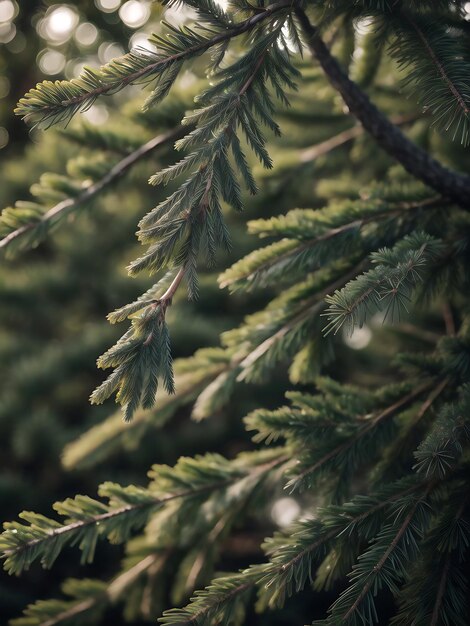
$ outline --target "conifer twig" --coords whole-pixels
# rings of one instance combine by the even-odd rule
[[[342,96],[351,113],[355,116],[383,149],[394,158],[412,175],[440,193],[463,207],[470,208],[470,176],[453,171],[445,167],[424,150],[415,144],[402,133],[400,129],[381,113],[359,86],[346,75],[323,41],[316,27],[312,24],[304,11],[296,7],[295,13],[305,35],[308,47],[313,57],[317,59],[331,84]]]
[[[35,227],[40,223],[50,222],[76,209],[86,202],[91,200],[105,188],[122,176],[133,166],[157,148],[170,143],[182,137],[187,131],[187,126],[179,125],[178,127],[153,138],[129,154],[115,165],[100,179],[86,188],[84,191],[77,196],[65,199],[51,208],[37,221],[27,223],[13,231],[0,240],[0,249],[8,246],[11,242]]]
[[[355,515],[349,514],[341,516],[341,528],[336,526],[304,547],[299,546],[300,550],[286,561],[282,561],[272,558],[268,561],[269,570],[262,565],[253,565],[243,571],[237,579],[238,583],[231,588],[227,586],[218,593],[217,582],[223,587],[224,578],[215,579],[205,591],[192,597],[191,603],[182,609],[175,609],[165,612],[163,622],[165,624],[172,624],[181,626],[198,623],[201,618],[207,617],[216,607],[230,602],[234,597],[262,584],[265,590],[272,587],[277,576],[282,576],[285,580],[290,582],[295,579],[294,571],[305,556],[345,533],[353,525],[359,523],[401,498],[411,494],[421,488],[426,486],[426,494],[430,491],[433,485],[430,481],[424,481],[406,488],[383,499],[370,508]],[[275,549],[270,555],[277,556]],[[259,575],[256,571],[261,567]],[[418,499],[419,503],[424,496]],[[297,587],[297,592],[301,589]]]
[[[97,596],[91,596],[68,608],[46,621],[42,622],[40,626],[54,626],[66,622],[91,609],[100,603],[108,600],[113,601],[117,599],[135,580],[141,577],[146,571],[157,563],[165,562],[161,555],[157,554],[152,554],[143,559],[130,569],[125,571],[112,580],[104,591]]]
[[[157,300],[153,306],[162,305],[162,303],[165,308],[172,303],[172,300],[180,284],[184,277],[185,273],[185,267],[183,264],[169,286],[162,296]]]
[[[445,83],[447,87],[455,99],[459,107],[465,115],[469,115],[470,111],[462,95],[457,87],[448,75],[443,65],[440,61],[426,37],[422,30],[415,21],[409,15],[404,18],[411,24],[433,64]]]
[[[231,28],[227,28],[213,37],[200,40],[185,49],[142,65],[126,75],[118,75],[112,80],[103,81],[91,88],[82,88],[80,93],[61,99],[59,103],[55,102],[40,107],[42,115],[52,116],[59,105],[62,110],[69,108],[78,111],[101,96],[113,94],[125,87],[150,78],[158,72],[162,72],[175,65],[215,47],[243,34],[251,31],[259,24],[270,18],[278,12],[292,7],[294,0],[281,0],[264,8],[247,19],[238,23],[234,23]],[[15,112],[26,119],[31,115],[31,99],[43,96],[45,82],[41,85],[32,90],[23,98],[19,102]],[[95,76],[96,72],[92,70],[86,70],[86,79]],[[121,65],[125,64],[126,55],[121,60]],[[56,87],[62,84],[57,82]]]
[[[238,474],[219,480],[159,497],[148,497],[144,500],[127,504],[116,508],[108,508],[105,512],[86,516],[83,511],[79,517],[61,526],[51,520],[49,526],[44,526],[45,517],[41,522],[41,530],[48,529],[41,536],[18,541],[10,545],[7,538],[2,544],[0,557],[7,560],[12,559],[28,551],[34,550],[40,545],[51,542],[56,542],[62,537],[81,533],[85,528],[103,526],[108,522],[113,519],[147,509],[162,507],[175,500],[191,498],[216,491],[230,486],[249,475],[253,476],[262,475],[277,467],[281,466],[290,460],[286,455],[280,455],[262,464],[250,466],[242,477]],[[18,528],[4,530],[1,540],[10,536],[18,537]],[[34,559],[38,557],[39,552],[36,552]],[[30,527],[35,526],[32,521]]]
[[[279,340],[299,324],[311,317],[321,309],[324,297],[329,293],[342,286],[359,273],[364,265],[364,260],[355,265],[353,269],[336,281],[330,284],[324,289],[307,300],[301,310],[288,322],[281,327],[277,332],[270,336],[245,357],[239,364],[242,370],[236,381],[242,381],[246,376],[248,367],[249,368],[270,349]]]
[[[346,623],[350,616],[355,612],[362,601],[366,596],[374,584],[375,578],[383,568],[392,553],[398,545],[411,523],[418,507],[427,496],[432,487],[432,483],[431,483],[420,498],[416,500],[390,544],[380,559],[373,568],[373,573],[369,577],[355,601],[343,616],[342,621]]]
[[[454,317],[451,306],[449,302],[445,302],[443,307],[443,311],[442,313],[446,330],[446,334],[453,337],[456,333],[456,329]]]
[[[278,570],[284,572],[295,565],[308,553],[313,551],[326,542],[337,537],[346,531],[347,527],[340,532],[335,528],[313,543],[304,548],[287,562],[278,568]],[[360,514],[352,519],[348,519],[349,525],[353,523],[356,524],[370,516],[374,513],[386,507],[392,502],[396,501],[400,498],[410,494],[422,487],[423,483],[419,483],[408,488],[403,491],[393,495],[381,501],[376,505],[365,512]]]
[[[341,443],[313,464],[307,467],[299,474],[294,477],[291,482],[291,486],[316,471],[326,463],[339,454],[349,449],[361,438],[378,424],[384,420],[394,416],[400,409],[404,409],[431,387],[434,383],[433,379],[424,383],[403,397],[371,419],[368,419],[366,424],[353,436],[346,441]]]
[[[430,623],[430,626],[437,626],[439,623],[439,617],[442,606],[445,589],[448,579],[451,566],[452,554],[450,551],[445,559],[445,563],[441,573],[441,576],[435,599],[433,610]],[[467,504],[468,495],[462,502],[456,514],[455,519],[459,519],[461,518]]]
[[[184,277],[185,273],[185,266],[183,265],[180,269],[163,295],[151,305],[153,308],[160,307],[161,311],[162,318],[166,317],[165,316],[167,307],[171,306],[173,298],[180,284]],[[148,345],[151,343],[153,336],[153,331],[149,333],[149,334],[145,340],[143,345]]]
[[[117,517],[125,515],[142,509],[162,506],[176,499],[191,497],[195,496],[230,485],[235,479],[227,479],[227,480],[209,484],[193,489],[191,489],[163,497],[127,505],[87,518],[78,520],[65,525],[50,529],[47,534],[40,538],[33,539],[24,543],[19,547],[3,549],[2,558],[8,558],[46,542],[51,541],[58,537],[72,533],[78,532],[82,529],[91,526],[96,526]]]

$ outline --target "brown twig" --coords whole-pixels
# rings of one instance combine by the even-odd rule
[[[187,133],[189,127],[181,125],[176,128],[153,138],[128,155],[120,161],[108,172],[100,179],[88,187],[81,193],[77,196],[63,200],[51,208],[41,217],[40,221],[36,221],[25,224],[10,233],[0,240],[0,249],[8,246],[12,241],[41,224],[48,222],[52,223],[60,217],[76,209],[85,203],[91,200],[105,188],[122,176],[133,166],[142,159],[157,148],[170,143],[183,136]]]
[[[443,307],[443,317],[445,325],[446,330],[446,334],[450,336],[455,336],[456,332],[456,327],[453,313],[450,305],[447,301]]]
[[[364,134],[365,130],[359,123],[351,128],[347,129],[328,139],[300,151],[299,158],[302,163],[311,162],[337,148]],[[392,122],[398,126],[408,124],[420,118],[422,116],[414,115],[392,117]]]

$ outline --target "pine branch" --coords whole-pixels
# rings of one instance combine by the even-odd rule
[[[270,5],[243,22],[229,27],[220,24],[216,25],[224,30],[212,37],[207,37],[206,33],[212,34],[213,25],[201,34],[192,30],[180,31],[173,29],[174,34],[164,38],[155,38],[154,43],[164,51],[155,53],[142,49],[137,49],[97,70],[86,68],[78,79],[67,81],[45,82],[40,84],[19,101],[16,113],[28,121],[48,127],[58,122],[69,121],[74,114],[90,107],[99,96],[113,94],[127,86],[141,82],[149,82],[157,78],[161,79],[162,84],[157,86],[150,98],[153,104],[165,96],[175,79],[183,62],[245,33],[250,32],[265,21],[271,19],[277,13],[292,9],[292,0],[283,0]]]
[[[423,31],[414,20],[408,18],[427,52],[438,71],[463,113],[467,116],[470,112],[470,110],[458,88],[448,75],[442,63],[438,58],[431,45],[427,39]]]
[[[391,555],[397,548],[399,544],[408,530],[413,520],[418,509],[428,495],[431,489],[431,484],[426,489],[421,497],[415,501],[390,543],[376,564],[373,569],[373,574],[368,576],[368,578],[357,597],[341,618],[345,624],[353,614],[357,612],[361,604],[376,583],[376,578],[380,575],[381,571],[387,563]]]
[[[87,620],[87,626],[98,622],[107,605],[114,603],[132,590],[132,586],[147,572],[157,565],[161,568],[165,561],[168,552],[158,553],[149,555],[130,568],[106,583],[96,582],[99,587],[94,594],[89,588],[91,581],[71,580],[66,582],[63,586],[63,591],[69,596],[73,597],[69,600],[40,600],[34,604],[29,605],[24,612],[24,617],[13,620],[10,626],[58,626],[62,624],[68,624],[76,619]],[[82,584],[85,589],[81,589]]]
[[[414,403],[417,398],[434,386],[435,381],[431,380],[423,383],[388,407],[374,416],[366,420],[364,425],[359,427],[355,433],[351,435],[347,435],[339,444],[299,472],[297,471],[294,476],[289,482],[287,486],[293,490],[303,489],[307,485],[311,484],[313,475],[333,463],[332,469],[338,466],[337,458],[342,459],[341,455],[354,451],[355,447],[367,437],[380,425]],[[343,467],[347,465],[351,474],[351,466],[343,460],[340,464]],[[356,464],[357,462],[356,455],[352,454]]]
[[[347,513],[337,507],[330,507],[319,510],[319,519],[296,522],[290,528],[288,534],[280,533],[265,543],[265,550],[270,558],[267,563],[254,565],[238,573],[215,579],[204,591],[197,592],[186,607],[166,611],[160,621],[167,625],[187,626],[192,625],[203,626],[219,619],[228,624],[231,616],[237,614],[237,603],[251,590],[258,586],[260,594],[259,606],[263,609],[266,604],[274,608],[283,605],[285,596],[300,591],[311,576],[310,572],[316,563],[320,562],[332,544],[333,540],[342,536],[346,538],[356,533],[360,536],[370,537],[370,529],[376,525],[367,526],[367,521],[403,498],[415,492],[427,484],[408,480],[391,485],[368,497],[358,497],[345,505]]]
[[[258,608],[262,610],[267,606],[274,608],[283,606],[285,597],[301,591],[308,580],[313,581],[312,572],[332,549],[352,544],[359,550],[362,542],[367,543],[375,537],[383,522],[391,517],[395,517],[395,523],[403,517],[403,509],[406,514],[398,529],[391,527],[393,535],[384,548],[378,562],[377,577],[395,550],[398,554],[400,542],[411,526],[411,533],[416,534],[412,521],[419,507],[421,516],[425,515],[424,502],[437,487],[432,481],[418,481],[414,478],[408,478],[383,487],[369,496],[357,496],[341,507],[335,506],[325,507],[317,511],[316,518],[296,522],[285,532],[279,533],[265,543],[264,547],[269,559],[268,563],[254,565],[238,573],[215,579],[204,591],[197,592],[186,607],[166,611],[160,621],[164,624],[183,626],[195,625],[204,626],[219,620],[229,624],[231,618],[237,614],[244,596],[256,586],[259,590]],[[388,534],[380,533],[373,551],[381,548],[381,542],[388,539]],[[410,536],[406,549],[413,550],[414,538]]]
[[[30,234],[29,244],[31,240],[36,245],[44,238],[48,230],[54,226],[67,215],[93,199],[105,189],[121,177],[132,167],[157,148],[171,144],[177,139],[182,137],[187,131],[187,127],[179,126],[175,129],[157,136],[147,142],[129,154],[110,169],[101,179],[87,187],[83,192],[74,197],[61,201],[35,220],[15,228],[15,209],[7,215],[2,215],[4,221],[8,218],[8,223],[13,225],[13,230],[0,240],[0,248],[6,248],[16,240],[26,234]]]
[[[462,571],[465,561],[465,556],[470,540],[470,526],[464,512],[468,505],[468,494],[460,491],[454,484],[450,491],[450,496],[443,504],[443,508],[439,512],[437,519],[420,548],[421,555],[407,576],[407,580],[399,596],[399,611],[390,623],[396,626],[408,626],[412,621],[418,626],[436,626],[441,623],[463,626],[466,622],[466,582]]]
[[[466,79],[470,62],[465,38],[457,32],[451,35],[448,25],[432,16],[411,15],[405,11],[400,11],[395,19],[388,20],[383,28],[392,28],[395,38],[390,47],[391,55],[396,58],[400,68],[410,70],[405,79],[405,84],[413,86],[421,103],[435,118],[439,126],[447,130],[454,129],[454,137],[459,133],[463,144],[468,144],[470,121],[470,92]]]
[[[247,355],[239,358],[239,368],[240,372],[237,377],[237,381],[252,380],[253,374],[253,368],[256,363],[279,343],[285,336],[299,328],[304,323],[316,317],[323,309],[323,300],[327,294],[345,284],[353,277],[357,275],[363,265],[362,262],[353,267],[350,271],[342,275],[338,280],[329,282],[327,286],[322,289],[316,291],[312,297],[301,301],[301,305],[279,329],[270,333],[269,337],[254,347],[250,345],[250,349]],[[283,353],[285,359],[288,355],[286,350],[282,351],[278,350]]]
[[[295,522],[287,532],[281,532],[265,542],[264,548],[270,559],[259,582],[261,606],[268,605],[272,608],[283,606],[285,597],[302,590],[308,580],[313,581],[312,573],[332,548],[341,549],[341,545],[354,544],[358,550],[362,540],[370,541],[391,507],[397,506],[399,502],[426,487],[426,484],[407,479],[385,486],[367,496],[357,496],[340,507],[332,505],[318,509],[317,519]]]
[[[417,462],[413,467],[416,471],[425,475],[443,478],[454,469],[459,459],[470,442],[470,419],[468,418],[470,405],[470,387],[467,383],[460,390],[459,395],[453,403],[445,405],[441,410],[436,420],[414,454]]]
[[[163,625],[184,626],[201,626],[212,623],[216,620],[223,619],[226,624],[232,613],[236,613],[243,595],[252,590],[256,583],[256,579],[259,574],[259,568],[253,566],[250,570],[216,579],[204,590],[196,593],[187,607],[167,610],[159,620]]]
[[[361,327],[372,312],[378,310],[386,304],[386,315],[391,314],[392,319],[402,308],[406,310],[414,291],[423,278],[422,272],[424,268],[443,254],[443,245],[441,241],[432,238],[424,233],[414,232],[396,243],[394,247],[389,249],[383,248],[372,254],[371,259],[376,264],[374,268],[359,276],[344,287],[326,298],[329,307],[324,314],[329,321],[325,329],[327,334],[331,332],[337,333],[343,326],[351,333],[356,326]]]
[[[107,507],[100,502],[81,496],[56,505],[57,509],[64,514],[73,507],[78,519],[63,526],[54,520],[31,513],[24,513],[19,516],[31,523],[30,527],[14,522],[4,524],[5,529],[0,538],[0,549],[5,562],[4,567],[11,574],[18,574],[27,569],[34,560],[40,557],[43,568],[50,568],[64,546],[78,540],[86,561],[90,562],[93,558],[95,537],[106,533],[111,536],[118,528],[114,522],[120,518],[119,526],[124,528],[124,534],[119,530],[121,541],[125,540],[130,530],[144,525],[152,511],[176,499],[194,497],[228,485],[231,481],[225,481],[174,494],[161,498],[157,498],[141,490],[139,502],[115,508]],[[110,509],[100,514],[87,513],[88,506],[97,509]],[[84,543],[87,536],[91,537],[91,543]],[[127,522],[127,529],[125,521],[127,515],[132,523]],[[134,487],[134,499],[138,490]],[[135,525],[131,520],[135,517]],[[94,529],[93,533],[88,529]]]
[[[343,210],[338,213],[338,205],[334,203],[324,209],[311,210],[309,209],[293,210],[284,215],[269,219],[252,221],[248,223],[249,232],[265,237],[270,236],[283,236],[283,239],[266,247],[258,249],[246,256],[220,275],[219,282],[221,288],[229,287],[232,291],[239,288],[249,289],[270,284],[277,284],[281,279],[291,278],[292,269],[298,269],[303,273],[327,262],[345,255],[351,245],[366,250],[371,248],[367,245],[367,236],[362,237],[362,230],[370,224],[376,230],[386,227],[387,221],[397,217],[413,217],[417,211],[443,208],[449,203],[444,199],[433,196],[417,201],[390,201],[379,198],[370,200],[346,202],[339,207]],[[330,245],[330,240],[335,240],[335,246]],[[374,248],[377,242],[374,238]]]
[[[98,493],[110,500],[108,504],[81,495],[54,505],[55,509],[67,518],[64,526],[52,519],[27,511],[20,515],[29,525],[13,522],[4,523],[5,530],[0,537],[0,551],[5,562],[4,567],[11,574],[18,574],[27,569],[38,558],[44,568],[50,568],[65,546],[78,544],[82,552],[82,562],[92,562],[97,539],[104,536],[114,543],[126,541],[134,529],[144,526],[154,511],[176,500],[195,500],[197,508],[201,503],[196,502],[200,497],[229,487],[235,483],[262,476],[286,462],[286,456],[274,450],[267,462],[259,463],[255,454],[250,467],[246,454],[240,463],[227,461],[218,455],[207,455],[193,459],[181,458],[175,467],[155,466],[152,473],[154,479],[149,488],[124,487],[111,483],[102,484]]]
[[[444,167],[426,152],[411,141],[372,104],[367,95],[352,81],[347,76],[334,58],[321,38],[317,29],[312,24],[304,11],[297,8],[295,13],[303,31],[312,55],[317,59],[331,84],[339,91],[350,111],[361,123],[364,127],[375,139],[380,146],[394,158],[412,175],[445,197],[466,208],[470,207],[470,176],[454,172]]]
[[[267,169],[272,166],[258,118],[271,129],[276,128],[273,118],[274,107],[267,89],[267,82],[294,87],[292,76],[298,75],[286,53],[279,48],[278,41],[282,21],[257,38],[255,46],[228,68],[219,70],[215,76],[220,80],[200,97],[204,106],[188,118],[196,128],[178,143],[178,148],[188,148],[194,151],[178,163],[152,177],[153,184],[168,182],[190,169],[194,170],[180,187],[140,221],[139,239],[151,245],[144,255],[130,264],[129,272],[132,276],[145,269],[155,273],[171,267],[180,267],[174,286],[185,276],[190,298],[197,297],[197,266],[201,248],[206,247],[208,262],[214,263],[217,247],[229,248],[229,236],[222,214],[221,199],[238,209],[242,209],[241,188],[229,159],[230,151],[240,174],[250,189],[252,178],[236,129],[241,129],[254,153]],[[145,307],[140,315],[132,319],[132,326],[119,341],[98,360],[99,367],[115,369],[91,396],[92,402],[101,403],[116,391],[116,400],[123,406],[126,421],[130,421],[138,407],[150,408],[154,405],[159,379],[163,379],[167,391],[174,392],[170,342],[164,315],[171,298],[159,298],[155,303]],[[138,309],[144,300],[144,295],[135,305]],[[135,310],[133,305],[126,310],[132,314]]]
[[[445,589],[449,573],[449,569],[451,565],[451,556],[449,555],[445,560],[444,566],[442,570],[441,578],[437,592],[436,596],[436,600],[432,615],[431,617],[430,626],[438,626],[440,612]]]

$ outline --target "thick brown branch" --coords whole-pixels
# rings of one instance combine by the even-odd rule
[[[465,207],[470,207],[470,177],[450,170],[445,167],[405,136],[398,127],[382,114],[363,91],[346,75],[321,38],[315,26],[311,24],[304,10],[296,9],[296,14],[305,36],[310,52],[318,61],[332,86],[340,93],[351,112],[384,150],[395,159],[412,175],[440,193],[444,196]]]

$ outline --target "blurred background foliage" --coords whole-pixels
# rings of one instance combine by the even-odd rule
[[[13,519],[22,508],[48,513],[52,502],[76,493],[95,493],[97,485],[107,478],[124,484],[144,484],[147,470],[153,462],[173,464],[179,456],[214,450],[230,457],[252,445],[240,419],[255,407],[278,407],[291,384],[283,364],[271,374],[267,385],[241,385],[226,408],[201,425],[189,419],[191,409],[183,402],[173,419],[160,429],[151,430],[137,443],[130,439],[81,465],[69,461],[65,470],[60,456],[65,446],[115,412],[112,405],[91,408],[86,399],[103,377],[94,365],[97,357],[118,338],[120,329],[107,324],[107,313],[140,295],[150,283],[147,278],[129,279],[124,266],[138,254],[134,234],[138,220],[166,193],[144,184],[149,175],[176,158],[172,149],[152,154],[90,208],[77,213],[38,249],[0,264],[0,507],[2,520]],[[84,123],[92,127],[128,128],[129,148],[178,123],[190,106],[200,72],[196,62],[186,71],[168,102],[145,116],[138,111],[143,97],[135,86],[94,105],[71,125],[71,133],[30,131],[12,112],[18,99],[39,80],[76,77],[83,65],[98,66],[136,46],[145,45],[147,36],[159,29],[161,5],[141,0],[85,0],[69,3],[32,0],[0,0],[0,206],[5,207],[41,191],[33,186],[44,172],[82,174],[95,152],[73,140],[73,129]],[[228,216],[234,241],[233,252],[219,258],[219,265],[202,274],[200,300],[189,304],[181,293],[169,319],[175,358],[190,356],[199,348],[218,345],[220,333],[238,325],[247,314],[260,309],[273,293],[231,294],[217,286],[216,275],[259,244],[257,238],[246,235],[245,221],[301,207],[320,207],[333,188],[337,197],[352,197],[373,179],[385,178],[392,162],[364,135],[355,132],[335,150],[315,147],[354,126],[337,95],[322,81],[316,68],[304,70],[304,85],[293,99],[293,108],[279,114],[284,136],[273,145],[274,171],[257,173],[262,189],[243,214]],[[398,328],[382,327],[380,317],[348,338],[335,339],[336,359],[329,367],[337,379],[379,386],[391,377],[390,355],[398,350],[396,343],[406,339],[407,350],[424,349],[436,339],[431,331],[442,332],[444,323],[441,310],[423,310],[429,334],[421,335],[405,321]],[[412,104],[400,95],[389,66],[384,68],[372,96],[389,115],[405,122],[412,137],[422,145],[433,144],[432,149],[465,170],[463,150],[455,143],[451,149]],[[0,624],[19,614],[26,604],[38,598],[58,596],[59,581],[77,573],[76,560],[62,557],[50,573],[35,567],[19,581],[0,572]],[[281,495],[279,501],[244,533],[235,549],[224,552],[221,569],[233,569],[261,558],[258,536],[287,523],[300,511],[296,501]],[[358,24],[334,51],[366,87],[379,64],[366,65],[372,53],[366,25]],[[249,624],[300,623],[322,613],[332,596],[309,591],[276,615],[249,618]],[[122,549],[101,544],[95,563],[80,569],[80,577],[110,577],[122,556]],[[166,20],[179,23],[187,17],[181,8],[166,12]],[[109,617],[115,626],[121,622],[121,610]]]

